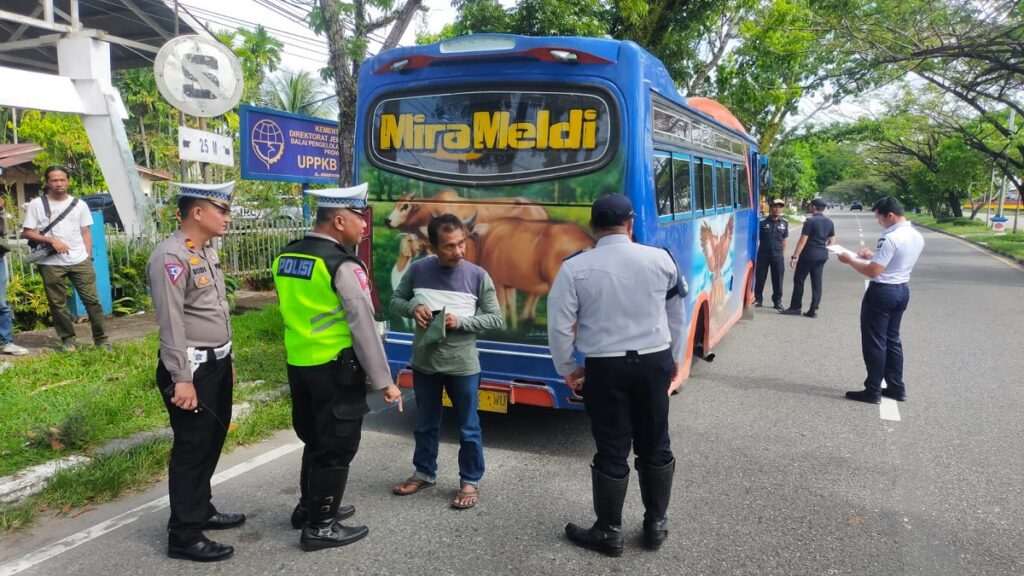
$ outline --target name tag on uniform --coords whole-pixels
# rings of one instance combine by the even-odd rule
[[[316,261],[311,258],[291,256],[282,256],[279,260],[277,275],[279,276],[296,278],[310,280],[312,276]]]

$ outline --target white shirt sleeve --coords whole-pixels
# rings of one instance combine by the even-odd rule
[[[574,352],[575,329],[577,320],[578,308],[578,300],[572,277],[572,271],[564,263],[557,274],[548,297],[548,337],[551,354],[558,375],[566,376],[578,367],[575,361]]]
[[[87,204],[83,201],[80,200],[76,210],[80,228],[88,227],[93,224],[93,218]]]
[[[35,200],[29,202],[26,211],[25,220],[23,226],[23,228],[34,230],[38,230],[41,218],[40,211],[41,203]]]
[[[897,248],[893,240],[892,236],[883,236],[876,250],[872,263],[878,263],[884,267],[887,266],[895,254]]]

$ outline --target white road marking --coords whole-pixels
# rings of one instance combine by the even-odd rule
[[[0,566],[0,576],[12,576],[43,562],[135,521],[145,514],[159,510],[169,505],[169,496],[163,496],[63,539],[24,556],[19,559]],[[303,442],[294,442],[264,453],[215,475],[211,480],[211,485],[215,486],[302,448]]]
[[[897,401],[887,397],[883,397],[879,406],[881,419],[891,421],[901,421],[901,417],[898,409],[898,405]]]
[[[860,246],[864,246],[865,244],[865,242],[862,238],[860,241]]]

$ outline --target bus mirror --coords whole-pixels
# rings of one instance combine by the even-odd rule
[[[761,179],[760,180],[760,189],[768,189],[772,187],[773,181],[773,176],[771,170],[766,165],[760,172]]]

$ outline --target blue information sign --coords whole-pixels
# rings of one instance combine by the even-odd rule
[[[242,179],[338,185],[340,161],[338,127],[336,121],[294,114],[286,112],[243,105],[240,109],[241,159],[241,175]]]

